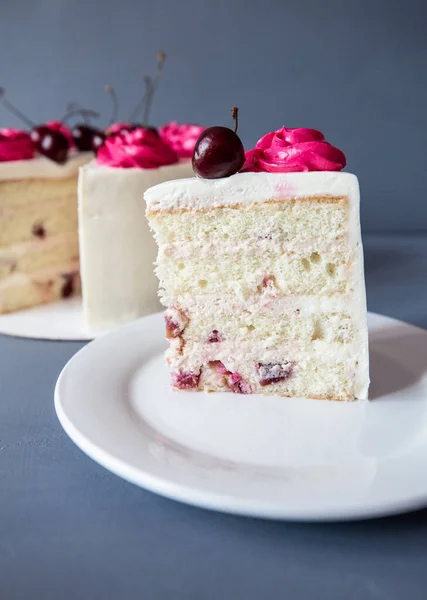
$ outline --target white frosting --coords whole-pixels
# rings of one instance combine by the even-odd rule
[[[185,208],[202,209],[239,204],[250,204],[254,202],[262,202],[268,199],[291,197],[301,197],[315,195],[331,195],[338,196],[345,195],[353,197],[358,196],[359,190],[357,177],[353,174],[338,172],[309,172],[305,173],[239,173],[228,178],[214,179],[203,179],[195,177],[178,181],[169,181],[151,188],[144,194],[148,211],[173,210]]]
[[[195,314],[199,312],[209,317],[220,315],[229,315],[239,311],[247,311],[251,313],[257,313],[261,311],[266,311],[272,315],[279,316],[284,313],[299,311],[302,316],[332,312],[348,314],[348,308],[352,298],[352,294],[344,294],[328,296],[299,295],[291,295],[284,297],[277,297],[257,294],[244,300],[238,298],[234,295],[224,295],[220,298],[208,295],[202,296],[193,296],[188,294],[179,296],[162,296],[162,303],[166,306],[178,306],[184,310],[188,309]]]
[[[38,156],[32,159],[24,160],[0,162],[0,181],[9,180],[34,179],[58,179],[67,178],[76,174],[81,166],[87,163],[93,158],[93,153],[89,152],[82,152],[70,156],[64,164],[59,164],[43,156]]]
[[[231,371],[242,371],[242,365],[252,365],[257,362],[272,363],[283,357],[300,362],[313,360],[320,361],[325,364],[332,364],[336,362],[349,362],[350,377],[354,370],[351,360],[356,350],[353,344],[330,343],[322,341],[316,341],[311,344],[309,349],[303,347],[297,342],[268,346],[262,341],[255,342],[243,341],[245,342],[227,341],[219,345],[200,342],[193,343],[189,352],[184,349],[184,353],[174,353],[170,362],[176,368],[183,366],[188,369],[188,356],[193,361],[191,365],[196,370],[198,366],[207,364],[211,361],[219,360],[226,362]]]
[[[153,270],[157,250],[145,216],[144,193],[148,187],[168,179],[188,176],[191,172],[191,165],[189,161],[153,169],[124,169],[97,165],[94,161],[80,169],[78,188],[79,210],[79,234],[83,303],[86,327],[90,331],[108,329],[122,323],[159,310],[160,306],[157,296],[158,283]]]
[[[321,238],[311,238],[305,242],[301,242],[292,240],[280,241],[276,241],[268,239],[260,239],[256,241],[256,245],[253,249],[254,252],[268,252],[277,255],[285,253],[306,254],[315,251],[321,252],[323,256],[332,256],[337,253],[345,253],[348,249],[347,241],[344,239],[332,242],[328,242]],[[202,241],[192,242],[180,241],[162,244],[159,255],[160,260],[165,255],[178,259],[190,259],[196,252],[200,259],[214,259],[218,254],[218,246],[214,244],[207,244]],[[221,242],[220,250],[221,254],[229,256],[234,255],[238,256],[243,252],[247,251],[247,241],[236,242],[227,240]]]
[[[159,211],[172,211],[181,209],[204,210],[214,207],[230,206],[242,204],[246,205],[267,200],[316,196],[344,196],[348,198],[349,206],[348,241],[353,257],[352,279],[349,286],[351,293],[345,298],[346,312],[351,315],[356,332],[356,340],[353,347],[355,359],[359,365],[354,369],[355,385],[355,398],[366,399],[369,383],[368,339],[366,301],[359,210],[359,187],[357,177],[353,174],[338,172],[308,172],[306,173],[242,173],[226,178],[213,180],[194,178],[163,183],[148,190],[145,194],[148,213]],[[323,310],[331,309],[337,301],[334,297],[328,297],[314,300],[313,311],[321,302]],[[308,310],[312,300],[297,307]]]

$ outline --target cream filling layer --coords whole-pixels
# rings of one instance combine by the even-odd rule
[[[176,307],[188,310],[192,314],[202,313],[207,316],[230,315],[237,311],[247,311],[254,313],[261,311],[268,311],[273,317],[289,312],[299,312],[303,315],[309,315],[317,313],[340,312],[351,313],[351,302],[353,298],[352,293],[329,296],[295,296],[277,297],[267,294],[258,294],[243,300],[233,295],[215,296],[195,296],[191,295],[167,296],[162,296],[162,305],[169,307]]]
[[[23,284],[28,282],[44,284],[60,276],[77,273],[79,272],[79,260],[69,260],[59,264],[41,268],[29,273],[14,273],[0,281],[0,292],[8,288],[17,285]]]
[[[185,364],[188,368],[189,361],[193,366],[205,364],[215,360],[224,360],[234,370],[238,370],[245,364],[259,361],[269,363],[279,362],[283,359],[302,362],[314,360],[327,364],[348,361],[353,373],[355,366],[354,359],[360,348],[360,343],[348,344],[330,343],[319,340],[312,342],[309,349],[303,348],[297,343],[280,344],[271,346],[267,341],[254,342],[250,341],[239,342],[229,341],[218,343],[207,343],[201,342],[189,343],[184,346],[182,354],[178,349],[178,345],[171,344],[169,356],[173,355],[173,364],[179,366]]]
[[[78,239],[77,232],[70,232],[51,236],[45,239],[37,239],[15,244],[5,247],[0,247],[0,279],[17,271],[21,271],[30,272],[36,270],[40,265],[51,264],[55,264],[64,260],[78,260]]]
[[[160,246],[158,260],[161,261],[163,256],[172,257],[178,259],[192,259],[209,258],[221,256],[232,256],[250,253],[266,253],[277,254],[292,253],[300,255],[309,255],[316,251],[319,255],[318,260],[322,254],[331,255],[343,254],[348,255],[349,251],[348,241],[345,239],[333,242],[326,242],[322,239],[318,238],[313,238],[306,242],[299,242],[257,238],[240,243],[226,242],[220,244],[185,242],[165,243]]]

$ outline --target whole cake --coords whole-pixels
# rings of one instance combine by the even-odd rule
[[[157,271],[162,302],[165,306],[166,334],[170,344],[167,354],[173,388],[179,390],[230,391],[243,394],[255,393],[337,400],[366,399],[369,384],[367,322],[362,249],[359,218],[359,186],[355,175],[338,172],[347,164],[343,153],[328,143],[320,132],[312,129],[282,129],[265,135],[246,156],[236,133],[227,128],[207,129],[196,144],[193,165],[198,177],[160,184],[145,192],[148,219],[158,245]]]
[[[145,214],[144,192],[151,186],[172,179],[187,177],[192,173],[190,157],[202,128],[194,125],[179,125],[174,122],[164,126],[158,131],[151,127],[133,126],[128,123],[117,124],[99,151],[96,159],[80,170],[78,191],[79,201],[79,229],[82,287],[85,324],[88,331],[105,330],[160,309],[157,294],[157,282],[153,270],[156,253],[156,246],[149,230]]]

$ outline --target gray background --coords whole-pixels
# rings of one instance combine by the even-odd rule
[[[229,109],[233,103],[241,107],[241,136],[248,150],[263,133],[284,125],[320,128],[330,141],[345,151],[348,161],[347,169],[359,175],[363,192],[362,218],[365,231],[427,230],[427,199],[425,193],[427,157],[425,141],[427,134],[427,3],[422,0],[182,0],[0,0],[0,85],[6,87],[10,98],[36,121],[61,117],[68,101],[75,100],[102,112],[101,124],[107,124],[111,107],[102,86],[108,82],[116,87],[121,101],[121,116],[126,118],[141,94],[142,75],[153,68],[156,51],[163,48],[169,56],[152,113],[154,125],[172,119],[208,124],[230,124]],[[0,108],[0,127],[19,124]]]

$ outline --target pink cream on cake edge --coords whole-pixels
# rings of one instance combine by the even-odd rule
[[[115,123],[109,127],[108,131],[110,135],[105,141],[103,146],[98,150],[97,164],[113,167],[124,168],[135,168],[152,169],[177,163],[181,159],[190,158],[192,154],[197,139],[204,128],[198,125],[190,124],[179,124],[176,120],[162,126],[157,134],[152,128],[138,127],[126,130],[132,126],[129,122]]]
[[[111,136],[106,139],[103,146],[99,149],[96,160],[97,164],[113,167],[126,168],[134,168],[153,169],[163,166],[174,164],[178,162],[179,158],[178,154],[155,133],[149,129],[137,128],[135,130],[117,134]]]
[[[206,128],[195,124],[181,124],[175,121],[172,121],[162,126],[159,130],[159,133],[162,139],[168,143],[181,158],[191,158],[194,150],[195,145],[200,135]]]
[[[21,160],[28,160],[34,158],[34,149],[30,135],[26,131],[12,128],[4,128],[0,130],[0,162],[16,161]]]

